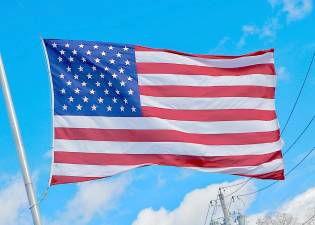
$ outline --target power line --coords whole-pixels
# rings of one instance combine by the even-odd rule
[[[315,146],[298,162],[298,163],[285,174],[285,176],[289,176],[297,167],[301,165],[310,154],[315,150]],[[238,197],[242,197],[258,193],[267,189],[279,182],[279,180],[277,180],[268,185],[255,191],[240,195],[238,195]]]
[[[209,203],[207,212],[205,220],[204,225],[206,225],[208,218],[209,213],[213,200],[210,200]],[[215,201],[215,206],[216,208],[218,198],[218,194],[217,197],[217,199]],[[212,212],[212,214],[210,222],[212,220],[213,214]]]
[[[304,128],[290,145],[287,149],[283,154],[284,157],[291,149],[292,149],[305,133],[308,129],[315,119],[315,114],[312,118]],[[238,188],[230,194],[227,195],[227,197],[231,196],[232,195],[240,190],[247,185],[248,182],[254,178],[250,178],[242,182],[241,182],[235,185],[231,185],[231,187],[241,185],[239,188]],[[268,188],[278,182],[279,181],[276,181],[272,183],[263,188],[263,190],[267,189]],[[261,165],[257,167],[259,168]],[[287,173],[286,175],[288,175]],[[242,185],[240,184],[244,184]]]
[[[300,89],[297,97],[294,103],[293,108],[292,108],[288,117],[285,124],[283,129],[282,130],[281,135],[283,135],[290,120],[292,115],[295,110],[297,104],[303,90],[307,79],[309,75],[311,69],[315,56],[315,52],[314,52],[310,63],[306,74],[303,81],[302,85]]]
[[[225,189],[233,187],[240,185],[244,183],[246,183],[253,178],[250,178],[246,180],[235,184],[221,187],[221,189]]]
[[[307,125],[298,136],[294,141],[283,154],[284,155],[286,155],[298,141],[304,134],[310,126],[314,120],[315,118],[315,114],[310,121],[309,121]]]
[[[230,192],[227,196],[226,194],[226,197],[232,196],[232,195],[240,190],[247,185],[248,182],[254,178],[250,178],[245,181],[247,182],[243,182],[243,184],[238,188],[231,193]]]

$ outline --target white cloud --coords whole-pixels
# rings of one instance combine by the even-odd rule
[[[62,212],[58,212],[49,221],[47,218],[43,217],[45,224],[54,225],[67,225],[71,224],[80,225],[87,225],[95,216],[103,216],[110,210],[116,207],[120,196],[121,196],[125,189],[131,181],[131,176],[125,175],[113,180],[106,179],[98,181],[81,183],[77,185],[78,189],[73,198],[69,200]],[[23,181],[20,176],[15,176],[1,175],[0,173],[0,180],[1,184],[5,184],[0,188],[0,214],[0,225],[33,225],[30,211],[28,207],[28,203]]]
[[[298,20],[302,19],[312,12],[312,0],[294,0],[296,1],[289,0],[291,1],[287,0],[285,2],[285,6],[284,10],[288,13],[288,20]]]
[[[220,39],[217,45],[212,49],[211,49],[210,53],[212,54],[214,52],[223,50],[225,46],[231,39],[230,37],[226,36],[224,36],[224,37]]]
[[[26,194],[23,182],[21,176],[14,176],[12,177],[6,176],[1,178],[1,183],[6,183],[0,190],[0,225],[31,225],[31,221],[30,212],[28,206]]]
[[[304,18],[309,15],[312,11],[312,0],[268,0],[268,1],[274,10],[274,14],[266,20],[264,24],[260,25],[248,24],[242,26],[242,34],[237,44],[237,48],[241,48],[246,44],[248,37],[252,36],[256,36],[267,41],[273,41],[276,37],[279,30],[285,26],[281,21],[285,19],[289,22],[300,20]]]
[[[315,188],[311,188],[299,195],[298,195],[291,200],[288,201],[281,206],[279,210],[281,212],[287,213],[294,216],[294,217],[298,218],[299,222],[303,222],[312,215],[314,214],[315,206]]]
[[[248,38],[251,36],[257,36],[261,39],[267,40],[270,41],[274,40],[280,27],[279,20],[277,17],[273,17],[266,21],[264,25],[260,27],[252,24],[247,24],[242,27],[242,35],[240,39],[237,44],[237,48],[242,48],[246,43]]]
[[[282,66],[278,66],[280,67],[277,67],[277,73],[278,79],[282,81],[286,81],[290,80],[290,75],[286,68],[287,67]]]
[[[178,207],[172,210],[169,210],[162,207],[156,211],[152,208],[146,208],[141,211],[138,215],[136,219],[133,223],[133,225],[180,225],[203,224],[204,222],[210,199],[216,199],[218,190],[219,187],[234,184],[240,182],[238,179],[237,181],[229,183],[228,182],[217,184],[212,184],[204,188],[194,190],[188,193],[184,198]],[[243,198],[241,201],[237,201],[231,205],[231,211],[236,210],[245,211],[251,203],[255,196],[254,195]],[[249,183],[249,184],[245,186],[243,190],[238,193],[243,193],[255,190],[255,187],[253,183]],[[217,209],[215,217],[219,217],[223,215],[220,210]],[[233,191],[233,187],[232,189],[228,191]],[[229,192],[225,193],[228,194]]]
[[[292,216],[297,219],[297,223],[298,221],[300,225],[304,222],[313,215],[314,215],[315,205],[315,187],[313,187],[302,193],[294,197],[293,199],[289,200],[281,205],[276,211],[275,209],[275,213],[284,213]],[[250,225],[256,225],[256,221],[260,218],[262,218],[266,215],[271,213],[273,212],[269,212],[265,211],[266,212],[262,212],[248,216],[247,219],[247,224]]]
[[[302,19],[304,18],[311,13],[312,9],[312,0],[269,0],[269,1],[272,6],[273,7],[277,6],[281,7],[282,11],[286,14],[287,19],[289,22]]]
[[[87,224],[96,216],[101,216],[106,214],[110,210],[114,208],[117,204],[119,198],[122,194],[130,182],[131,178],[127,176],[122,176],[114,180],[102,180],[90,182],[83,183],[78,185],[78,190],[75,195],[67,204],[63,212],[58,213],[56,217],[57,219],[48,224],[55,225],[70,225],[68,224],[83,225]]]

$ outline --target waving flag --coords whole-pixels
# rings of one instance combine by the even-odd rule
[[[169,50],[148,48],[139,46],[90,41],[79,41],[46,39],[44,42],[48,58],[53,91],[53,120],[54,131],[53,162],[51,176],[51,185],[57,184],[84,181],[111,176],[135,168],[150,165],[162,165],[183,167],[211,172],[218,172],[265,179],[284,179],[281,149],[282,144],[275,110],[274,97],[276,82],[273,55],[273,50],[266,50],[239,56],[221,56],[188,54]]]

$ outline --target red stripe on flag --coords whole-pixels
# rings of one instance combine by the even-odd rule
[[[63,152],[55,149],[54,156],[54,163],[84,164],[85,165],[121,165],[125,166],[130,165],[151,165],[151,164],[172,166],[187,167],[196,167],[215,168],[232,167],[251,166],[255,166],[278,159],[282,157],[281,151],[278,151],[266,154],[256,155],[223,156],[193,156],[183,155],[161,154],[119,154],[97,153],[68,152]]]
[[[238,76],[254,74],[258,74],[275,75],[275,69],[273,64],[260,64],[241,67],[233,68],[218,68],[212,67],[200,66],[181,64],[159,63],[136,63],[137,71],[138,74],[170,74],[193,75],[198,75],[221,76]]]
[[[266,98],[270,99],[274,98],[275,87],[250,86],[216,86],[208,87],[184,86],[165,85],[161,86],[139,86],[141,96],[142,95],[148,96],[163,97],[197,97],[201,98],[216,97],[245,97]]]
[[[68,183],[72,183],[88,181],[104,178],[106,177],[85,177],[71,176],[67,176],[53,175],[50,182],[50,185],[64,184]]]
[[[269,143],[278,141],[280,137],[279,130],[267,132],[238,133],[236,134],[200,134],[186,133],[175,130],[140,130],[118,129],[103,129],[81,128],[55,128],[55,139],[78,140],[112,141],[139,142],[182,142],[209,145],[237,145],[248,144]]]
[[[51,181],[50,185],[64,184],[71,183],[81,182],[94,180],[104,178],[106,177],[85,177],[71,176],[67,176],[53,175]],[[235,174],[235,175],[251,177],[261,179],[269,179],[280,180],[284,180],[284,170],[277,170],[279,171],[274,171],[269,173],[252,175],[244,174]]]
[[[261,174],[250,175],[248,174],[233,174],[236,175],[241,176],[245,176],[254,178],[263,179],[268,179],[279,180],[283,180],[285,179],[284,170],[277,170],[279,171],[274,171],[269,173]]]
[[[276,119],[276,114],[274,110],[265,110],[243,109],[238,109],[216,110],[182,110],[166,109],[153,107],[143,106],[142,109],[142,115],[146,117],[156,117],[164,119],[178,120],[189,121],[236,121],[253,120],[257,120],[268,121]]]
[[[135,51],[146,51],[161,52],[165,52],[172,53],[185,56],[189,56],[202,58],[215,59],[233,59],[251,56],[256,56],[266,54],[264,53],[274,52],[274,49],[262,50],[247,54],[235,56],[216,55],[194,54],[181,52],[180,52],[172,50],[155,48],[152,48],[140,46],[135,46]]]

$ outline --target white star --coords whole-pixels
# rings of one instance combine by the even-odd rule
[[[120,84],[121,86],[125,86],[125,82],[123,81],[121,81]]]
[[[98,45],[94,45],[93,47],[94,49],[98,49],[100,47]]]
[[[126,60],[125,63],[125,65],[130,65],[130,61],[128,60]]]
[[[110,88],[112,85],[112,84],[109,80],[108,85]]]
[[[106,56],[106,52],[102,51],[101,54],[102,56]]]
[[[107,96],[109,93],[108,89],[105,89],[104,92]]]
[[[129,75],[127,79],[129,80],[127,81],[132,81],[134,79],[130,76]]]
[[[86,97],[82,98],[84,100],[82,101],[86,103],[87,102],[88,102],[89,99],[85,96]]]
[[[87,83],[86,82],[82,82],[81,85],[81,86],[86,87]]]
[[[61,55],[64,55],[65,53],[64,49],[63,51],[62,49],[60,52]]]
[[[103,103],[104,99],[100,97],[99,96],[98,101],[99,103]]]
[[[122,49],[125,51],[128,51],[129,48],[126,46]]]
[[[95,94],[95,90],[92,89],[88,92],[93,95]]]
[[[74,80],[75,78],[76,80],[80,78],[79,77],[76,73],[74,76]]]
[[[67,48],[71,47],[70,46],[69,43],[66,43],[65,46]]]
[[[68,106],[64,104],[63,107],[64,112],[66,109],[67,111]]]
[[[136,109],[133,105],[131,108],[132,112],[136,112]]]
[[[86,62],[86,59],[83,57],[81,58],[82,62]]]
[[[114,59],[110,59],[109,61],[111,64],[115,64],[115,60]]]
[[[95,62],[98,63],[100,63],[100,59],[99,58],[95,58]]]
[[[81,43],[82,44],[78,45],[81,49],[82,48],[85,46]]]
[[[112,109],[112,107],[110,105],[106,107],[107,109],[107,111],[111,111]]]
[[[76,88],[75,90],[74,88],[74,92],[77,94],[81,93],[80,92],[80,89]]]
[[[71,68],[69,66],[66,68],[67,72],[71,72]]]
[[[66,92],[64,88],[60,90],[61,94],[65,94]]]
[[[120,68],[119,71],[119,73],[124,73],[124,69],[122,68]]]
[[[62,62],[63,61],[62,57],[59,56],[58,59],[59,62]]]
[[[129,89],[128,92],[129,95],[133,95],[134,91],[131,89]]]
[[[95,111],[97,107],[97,106],[93,104],[91,107],[92,111]]]
[[[79,111],[82,110],[82,107],[79,103],[76,107],[78,111],[79,109]]]
[[[108,48],[109,50],[113,50],[115,48],[113,46],[109,46]]]
[[[118,79],[117,78],[118,75],[114,73],[113,72],[112,76],[114,79]]]
[[[118,52],[116,55],[119,59],[120,58],[122,54]]]
[[[124,100],[123,100],[125,104],[128,104],[128,101],[125,97]]]
[[[111,100],[115,103],[117,103],[117,99],[115,97]]]
[[[95,71],[96,69],[96,67],[94,66],[92,66],[92,70]]]
[[[57,44],[55,42],[52,44],[53,48],[56,48],[57,46]]]
[[[72,51],[73,55],[77,55],[77,51],[75,49]]]
[[[100,76],[102,78],[104,78],[104,74],[101,73]]]
[[[88,55],[91,55],[92,52],[89,50],[85,53]]]
[[[69,87],[72,83],[69,79],[66,83]]]
[[[107,66],[103,69],[106,71],[110,70],[109,69]]]
[[[65,76],[62,72],[59,76],[60,79],[64,79],[64,75]]]
[[[86,75],[88,79],[92,79],[92,75],[90,73]]]
[[[124,111],[124,106],[121,106],[120,109],[120,111]]]
[[[95,83],[97,87],[100,87],[101,83],[97,81],[96,83]]]
[[[74,100],[75,99],[71,96],[68,98],[70,102],[73,102]]]
[[[118,96],[120,93],[120,92],[117,88],[116,91],[115,91]]]
[[[73,62],[74,60],[74,58],[70,56],[69,59],[70,62]]]

